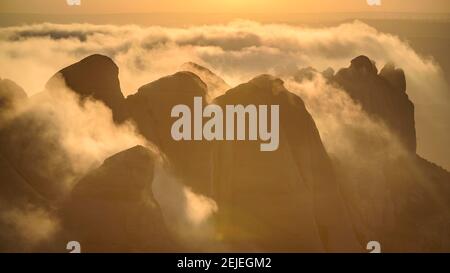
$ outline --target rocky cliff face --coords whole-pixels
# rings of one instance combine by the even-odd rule
[[[171,237],[163,219],[161,211],[154,198],[151,187],[154,175],[155,158],[151,151],[141,146],[136,146],[107,158],[99,168],[89,173],[81,180],[77,184],[73,190],[70,197],[65,203],[61,211],[61,216],[64,221],[64,225],[67,238],[75,238],[81,242],[85,252],[121,252],[125,251],[134,252],[139,251],[158,252],[176,249],[176,245]]]
[[[336,250],[357,250],[358,246],[350,226],[345,220],[346,214],[332,168],[330,160],[323,146],[316,127],[301,98],[286,90],[281,80],[267,75],[263,75],[232,89],[222,96],[218,97],[215,102],[221,105],[232,104],[279,105],[280,113],[280,142],[278,150],[271,152],[260,152],[259,141],[235,141],[214,143],[213,154],[214,161],[213,174],[214,197],[219,204],[219,225],[226,238],[231,241],[238,251],[258,250],[263,251],[313,251]]]
[[[414,119],[414,105],[409,99],[406,93],[406,87],[405,76],[403,70],[395,68],[393,64],[387,64],[379,74],[374,62],[365,56],[358,56],[352,60],[350,66],[342,69],[338,71],[332,80],[344,89],[350,96],[354,100],[361,105],[364,110],[371,115],[382,120],[389,126],[392,131],[396,133],[408,150],[415,153],[416,149],[416,137]]]
[[[124,97],[121,91],[118,76],[119,70],[117,66],[109,57],[97,54],[87,57],[76,63],[64,68],[58,72],[47,82],[46,87],[47,90],[57,91],[60,86],[60,79],[63,79],[67,87],[79,95],[82,100],[89,97],[101,101],[112,110],[115,121],[123,121],[126,117],[126,111],[124,105]]]
[[[205,141],[175,141],[171,135],[171,129],[173,122],[177,119],[171,117],[171,111],[174,106],[180,104],[188,105],[193,110],[193,101],[194,97],[202,97],[206,104],[207,86],[198,76],[190,72],[178,72],[178,73],[165,77],[140,87],[136,93],[127,97],[126,104],[129,110],[130,116],[135,122],[141,134],[160,148],[169,159],[178,175],[183,179],[187,186],[191,187],[196,191],[207,195],[209,191],[210,168],[209,155],[209,143]]]

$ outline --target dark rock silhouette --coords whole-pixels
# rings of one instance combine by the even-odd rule
[[[226,239],[239,251],[357,251],[359,247],[348,221],[345,210],[337,185],[330,160],[323,146],[313,119],[307,111],[302,99],[285,89],[282,80],[267,75],[263,75],[236,87],[216,99],[216,103],[223,106],[227,104],[258,105],[270,105],[275,104],[280,106],[280,142],[278,150],[271,152],[260,152],[259,141],[233,141],[214,143],[213,154],[214,161],[213,178],[214,199],[218,202],[219,210],[218,221],[220,229]]]
[[[366,139],[359,139],[358,152],[369,162],[367,166],[362,163],[349,162],[333,159],[340,184],[356,230],[361,241],[367,241],[376,238],[382,243],[385,252],[426,251],[436,252],[449,250],[450,244],[450,235],[446,230],[450,230],[450,218],[441,213],[450,209],[450,173],[416,155],[416,140],[414,118],[414,107],[406,93],[406,81],[404,72],[388,62],[378,74],[374,61],[364,56],[360,56],[352,60],[350,67],[339,70],[332,80],[343,88],[370,116],[382,120],[399,139],[408,153],[400,154],[396,151],[387,150],[377,154],[370,147],[379,140],[376,135],[366,135]]]
[[[200,192],[208,195],[210,176],[209,143],[205,141],[175,141],[171,135],[171,129],[173,122],[177,119],[171,117],[171,111],[174,106],[178,104],[183,104],[187,105],[193,109],[193,99],[195,96],[203,98],[204,103],[206,103],[207,90],[207,86],[199,77],[192,73],[184,71],[160,79],[140,87],[136,93],[127,97],[126,104],[129,110],[130,116],[135,122],[141,134],[159,147],[169,159],[178,175],[183,179],[187,186],[192,187],[194,191]]]
[[[377,74],[378,72],[374,61],[370,60],[367,56],[361,55],[351,60],[351,63],[350,67],[354,69],[360,73],[364,75],[370,75]]]
[[[113,116],[115,121],[123,121],[126,117],[126,113],[124,105],[124,97],[121,91],[118,76],[119,70],[117,66],[109,57],[97,54],[87,57],[76,63],[64,68],[57,73],[47,82],[46,87],[47,90],[51,90],[58,89],[60,85],[59,81],[61,76],[64,80],[67,86],[80,96],[83,99],[91,97],[100,101],[113,110]]]
[[[402,142],[409,151],[415,153],[416,149],[416,138],[414,118],[414,105],[409,99],[405,91],[406,87],[404,72],[400,69],[396,69],[391,63],[386,65],[379,74],[374,62],[365,56],[359,56],[351,61],[351,65],[338,71],[333,79],[338,84],[349,94],[351,98],[361,105],[365,111],[371,115],[384,121],[394,133],[396,133]]]
[[[172,239],[164,222],[159,206],[154,199],[151,186],[153,180],[155,159],[151,151],[141,146],[136,146],[112,156],[106,159],[100,167],[87,174],[74,188],[71,195],[62,208],[61,216],[64,220],[64,225],[67,238],[73,238],[79,240],[82,244],[84,252],[120,252],[127,251],[131,252],[154,251],[158,252],[176,249],[176,244]]]
[[[387,63],[381,70],[379,74],[382,77],[389,81],[389,83],[393,86],[395,90],[402,92],[406,92],[406,81],[405,74],[403,70],[395,67],[396,66],[392,63]]]

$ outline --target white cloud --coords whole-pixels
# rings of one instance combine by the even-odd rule
[[[103,53],[113,58],[120,68],[120,77],[123,93],[128,94],[133,93],[141,86],[160,77],[177,71],[182,63],[192,61],[209,66],[229,83],[235,85],[248,80],[258,74],[267,73],[285,75],[300,67],[312,66],[320,70],[330,67],[337,69],[348,65],[350,60],[359,55],[364,54],[377,61],[379,69],[385,62],[392,61],[405,70],[407,78],[407,92],[416,107],[416,123],[419,153],[432,161],[450,168],[450,146],[447,141],[450,137],[449,88],[439,67],[431,60],[418,55],[407,43],[394,36],[382,33],[358,21],[327,28],[312,28],[270,24],[263,24],[247,21],[238,21],[223,25],[193,26],[188,28],[150,27],[77,24],[67,25],[44,24],[4,28],[0,29],[0,59],[4,65],[0,66],[0,75],[4,78],[9,78],[19,83],[31,94],[41,90],[47,79],[59,69],[93,53]]]

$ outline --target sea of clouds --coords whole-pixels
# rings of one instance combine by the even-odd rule
[[[403,151],[395,138],[383,124],[371,118],[341,90],[329,84],[318,74],[311,80],[296,82],[291,77],[298,69],[311,66],[321,71],[330,67],[336,70],[349,65],[351,59],[363,53],[376,61],[378,70],[389,61],[404,69],[407,80],[407,93],[415,105],[415,112],[419,154],[450,170],[450,112],[450,98],[448,85],[439,66],[430,58],[417,54],[407,42],[357,21],[327,28],[313,28],[273,24],[264,24],[248,21],[237,21],[223,25],[194,26],[186,28],[154,26],[150,27],[79,24],[64,25],[42,24],[0,28],[0,77],[11,79],[23,87],[29,96],[39,96],[14,113],[18,116],[28,113],[42,119],[46,125],[56,127],[57,139],[67,154],[72,170],[64,182],[69,190],[78,178],[99,165],[106,157],[135,145],[150,145],[136,131],[131,124],[118,125],[114,124],[110,110],[99,102],[89,101],[82,106],[71,92],[63,92],[57,98],[40,94],[47,80],[59,70],[91,54],[98,53],[111,57],[118,66],[122,92],[126,95],[133,94],[140,86],[179,70],[183,63],[192,61],[210,68],[231,86],[247,81],[262,73],[274,74],[283,78],[288,89],[302,97],[318,128],[325,146],[331,156],[349,164],[352,169],[365,170],[364,176],[371,175],[371,181],[377,181],[377,164],[387,157],[401,156]],[[158,168],[153,186],[156,199],[160,202],[166,221],[173,223],[181,238],[191,244],[192,237],[199,243],[213,233],[207,219],[218,210],[214,200],[193,193],[190,189],[182,187],[183,182]],[[5,223],[17,231],[24,241],[40,242],[58,231],[59,224],[52,212],[42,208],[28,206],[24,208],[11,207],[0,212],[0,224]],[[360,153],[360,145],[366,147],[367,142],[359,144],[357,140],[375,136],[379,145],[370,154]],[[41,233],[33,233],[36,225],[43,227]],[[374,184],[380,194],[384,186]],[[173,200],[185,200],[182,204]]]
[[[56,71],[93,53],[100,53],[110,56],[119,66],[122,91],[125,95],[132,94],[142,85],[179,70],[183,63],[191,61],[207,66],[233,86],[246,81],[261,73],[267,73],[284,76],[294,72],[299,68],[311,66],[321,71],[331,66],[335,70],[348,66],[351,59],[362,54],[366,55],[377,62],[378,70],[389,60],[405,70],[407,81],[407,93],[416,106],[416,123],[418,143],[418,152],[426,158],[448,169],[450,168],[450,146],[447,142],[450,138],[450,94],[448,85],[439,66],[430,58],[418,54],[404,41],[395,36],[383,33],[359,21],[343,24],[333,27],[313,28],[274,24],[262,24],[250,21],[235,21],[228,24],[195,26],[186,28],[151,26],[153,27],[79,24],[64,25],[54,24],[41,24],[0,28],[0,77],[12,79],[24,88],[29,95],[41,91],[45,83]]]

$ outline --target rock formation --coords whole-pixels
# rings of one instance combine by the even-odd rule
[[[260,153],[258,141],[250,142],[246,141],[220,142],[214,143],[213,154],[214,161],[213,170],[213,181],[214,197],[219,207],[218,225],[225,236],[238,251],[348,251],[360,249],[347,219],[346,213],[335,178],[330,160],[323,146],[317,129],[301,98],[286,90],[281,80],[267,75],[261,75],[248,82],[235,87],[216,99],[219,105],[233,104],[280,105],[280,144],[277,151]]]
[[[130,116],[135,122],[141,134],[160,148],[163,153],[168,157],[179,177],[183,179],[187,186],[192,187],[194,191],[200,192],[207,195],[209,191],[210,172],[209,155],[209,143],[200,141],[175,141],[171,135],[171,126],[176,119],[171,117],[171,111],[174,106],[178,104],[183,104],[193,107],[193,99],[195,96],[205,98],[207,95],[207,85],[197,76],[190,72],[178,72],[178,73],[165,77],[140,87],[136,93],[126,98],[126,105],[129,110]]]
[[[89,173],[77,183],[71,195],[65,203],[61,211],[61,216],[64,221],[66,236],[77,240],[82,244],[84,252],[121,252],[125,251],[132,252],[165,252],[176,248],[176,244],[173,240],[163,220],[161,211],[154,198],[151,187],[154,175],[155,158],[151,151],[141,146],[136,146],[107,158],[99,168]]]
[[[118,76],[119,70],[116,64],[108,57],[99,54],[95,54],[87,57],[76,63],[64,68],[58,72],[46,83],[46,90],[57,90],[60,86],[60,82],[61,77],[65,82],[66,86],[79,95],[81,99],[92,98],[102,102],[112,110],[115,121],[122,121],[127,117],[124,105],[124,97],[121,91]]]
[[[413,153],[416,151],[416,138],[414,118],[414,105],[409,99],[406,93],[406,89],[405,76],[403,70],[395,68],[392,64],[388,64],[383,68],[379,74],[374,62],[365,56],[358,56],[352,60],[350,66],[342,69],[337,72],[333,79],[338,84],[349,94],[351,98],[361,105],[364,110],[371,115],[384,121],[394,133],[395,132],[407,149]]]

